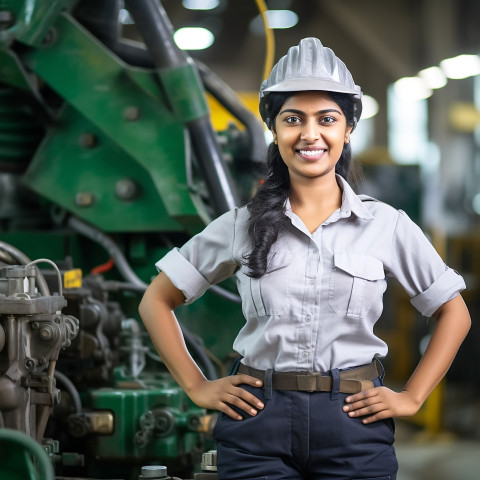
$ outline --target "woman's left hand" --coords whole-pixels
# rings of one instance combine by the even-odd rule
[[[375,387],[350,396],[346,398],[346,404],[343,409],[351,417],[363,417],[362,422],[366,424],[387,418],[394,417],[406,417],[414,415],[419,409],[421,405],[413,397],[408,391],[403,391],[399,393],[393,391],[385,387]]]

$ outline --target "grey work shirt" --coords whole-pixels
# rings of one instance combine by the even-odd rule
[[[213,284],[235,275],[246,322],[234,342],[234,349],[243,356],[245,364],[260,369],[272,368],[278,371],[310,371],[325,372],[333,368],[345,368],[368,363],[375,357],[387,355],[387,345],[372,332],[383,308],[382,298],[390,276],[396,278],[406,290],[414,307],[427,317],[465,288],[463,278],[445,264],[420,229],[406,214],[370,197],[355,194],[345,180],[336,176],[343,191],[341,207],[311,234],[286,201],[286,214],[291,220],[292,227],[275,242],[269,255],[269,272],[259,279],[249,277],[247,268],[242,262],[250,248],[247,229],[249,214],[246,207],[235,209],[216,219],[181,248],[172,250],[156,264],[185,295],[187,304],[198,298]]]

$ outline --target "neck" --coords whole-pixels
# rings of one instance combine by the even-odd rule
[[[316,182],[291,182],[290,189],[290,202],[292,210],[303,222],[307,229],[312,233],[341,206],[342,196],[342,191],[336,180],[336,176],[332,176],[333,180],[322,179]]]
[[[330,176],[332,177],[319,179],[315,182],[307,182],[291,181],[290,188],[290,200],[293,210],[293,205],[302,208],[315,208],[320,209],[324,207],[332,207],[339,208],[341,204],[342,194],[342,190],[338,184],[335,176]]]

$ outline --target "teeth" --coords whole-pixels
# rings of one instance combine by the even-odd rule
[[[298,152],[302,155],[309,156],[314,156],[319,155],[325,151],[326,150],[301,150]]]

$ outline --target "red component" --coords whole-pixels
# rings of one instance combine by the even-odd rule
[[[114,260],[111,258],[105,263],[97,266],[92,269],[90,273],[93,275],[97,274],[101,274],[106,272],[110,270],[114,267]]]

